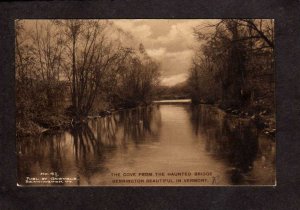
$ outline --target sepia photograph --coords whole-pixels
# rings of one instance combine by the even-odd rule
[[[275,42],[274,19],[16,19],[15,23],[15,70],[17,187],[48,186],[176,186],[276,186],[276,149],[275,58],[274,54]]]

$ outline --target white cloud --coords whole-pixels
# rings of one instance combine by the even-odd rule
[[[148,49],[146,50],[149,56],[150,56],[156,59],[160,60],[165,56],[166,52],[166,48],[161,48],[163,47],[156,49]]]
[[[161,63],[161,75],[166,78],[162,79],[163,83],[170,84],[175,84],[184,81],[184,75],[186,75],[191,64],[191,60],[194,52],[193,48],[198,45],[193,34],[193,27],[199,26],[205,31],[211,30],[203,27],[209,23],[214,23],[216,20],[179,19],[179,20],[174,19],[170,20],[141,19],[139,20],[113,20],[114,23],[125,31],[130,32],[136,41],[137,39],[137,44],[143,43],[148,54]]]
[[[151,28],[148,24],[138,25],[135,24],[139,21],[133,20],[113,20],[114,24],[124,30],[129,32],[134,36],[137,41],[142,41],[147,39],[152,33]]]
[[[176,52],[169,52],[165,53],[165,56],[171,58],[176,58],[185,59],[189,58],[193,55],[193,51],[189,49],[185,50]]]
[[[163,85],[168,86],[172,86],[182,82],[186,81],[187,77],[187,73],[181,73],[183,74],[179,74],[175,75],[162,78],[161,83]]]

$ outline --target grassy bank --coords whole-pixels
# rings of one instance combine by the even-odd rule
[[[72,127],[79,124],[84,123],[90,118],[104,117],[110,115],[114,112],[125,109],[135,108],[139,106],[132,107],[124,106],[113,109],[111,106],[101,104],[101,108],[98,107],[98,109],[91,112],[88,117],[83,117],[79,120],[74,120],[73,117],[68,115],[69,114],[63,113],[45,112],[37,117],[17,119],[16,128],[16,137],[36,136],[40,135],[44,132],[50,130],[64,130]]]
[[[39,135],[42,133],[47,130],[56,130],[65,129],[71,126],[71,118],[64,115],[46,115],[42,116],[37,119],[26,119],[18,120],[16,124],[16,137],[35,136]]]

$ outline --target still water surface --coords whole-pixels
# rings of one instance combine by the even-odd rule
[[[147,107],[121,111],[103,118],[96,118],[89,121],[88,125],[68,131],[57,133],[46,133],[39,137],[18,139],[17,143],[18,161],[18,184],[24,185],[27,177],[35,177],[39,179],[46,176],[40,173],[49,173],[54,172],[60,177],[73,177],[77,179],[71,185],[89,186],[138,185],[261,185],[275,185],[275,141],[269,137],[258,135],[256,129],[249,121],[228,116],[217,108],[206,105],[194,107],[189,104],[175,104],[157,104]],[[185,177],[180,183],[165,181],[179,178],[176,173],[185,173]],[[139,179],[162,179],[156,183],[139,183]],[[124,179],[134,180],[130,183],[123,183]],[[147,173],[153,176],[144,176],[138,173]],[[155,173],[161,174],[155,177]],[[120,172],[120,177],[116,176]]]

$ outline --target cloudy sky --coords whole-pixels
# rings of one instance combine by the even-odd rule
[[[119,28],[120,28],[125,32],[129,32],[138,48],[139,44],[143,43],[148,54],[161,64],[161,84],[171,86],[182,82],[186,80],[194,50],[197,45],[193,32],[193,28],[197,26],[203,30],[203,32],[210,30],[207,26],[208,25],[216,22],[218,20],[206,19],[140,19],[115,19],[111,21]],[[26,27],[29,31],[34,29],[36,20],[26,20],[24,23]],[[41,20],[37,20],[42,26],[50,20]]]
[[[193,34],[193,27],[198,26],[201,28],[210,23],[214,22],[214,20],[177,20],[145,19],[141,19],[137,20],[112,20],[116,25],[125,31],[130,32],[139,43],[143,43],[149,55],[161,63],[162,84],[165,85],[171,86],[179,83],[185,81],[191,63],[191,59],[193,55],[193,49],[196,43]],[[204,28],[203,30],[208,30]]]

